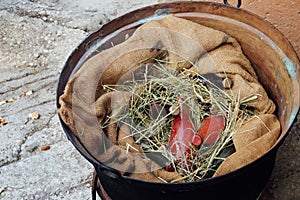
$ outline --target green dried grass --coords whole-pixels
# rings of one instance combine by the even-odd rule
[[[160,152],[175,168],[175,170],[183,177],[171,182],[186,181],[196,181],[211,176],[218,166],[225,158],[220,156],[225,149],[229,148],[233,148],[232,139],[244,121],[253,114],[247,103],[255,100],[258,96],[251,96],[245,99],[240,99],[239,95],[229,95],[199,74],[188,70],[185,70],[181,73],[166,67],[168,63],[157,61],[151,68],[152,74],[146,64],[143,79],[137,81],[133,73],[133,80],[127,81],[123,84],[111,86],[107,85],[102,86],[109,91],[113,90],[130,92],[132,96],[130,100],[128,108],[121,108],[113,118],[117,118],[118,122],[126,124],[131,128],[132,136],[139,145],[143,148],[144,152]],[[225,129],[214,144],[208,147],[202,144],[198,149],[191,145],[191,153],[190,158],[183,158],[179,161],[174,157],[168,148],[173,119],[174,119],[173,113],[169,111],[170,107],[179,109],[180,105],[178,97],[184,97],[183,103],[187,105],[190,111],[192,123],[197,131],[203,119],[212,114],[205,108],[209,105],[215,106],[219,113],[226,117],[226,125]],[[151,113],[151,105],[160,105],[154,118]]]

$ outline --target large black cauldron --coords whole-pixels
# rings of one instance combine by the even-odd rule
[[[225,32],[238,40],[242,47],[244,52],[253,65],[259,77],[260,81],[277,106],[276,113],[280,121],[282,128],[281,136],[271,150],[251,164],[225,175],[196,182],[171,184],[167,183],[154,183],[137,180],[122,176],[115,170],[102,164],[101,161],[96,160],[61,120],[62,126],[69,139],[82,155],[93,164],[104,190],[113,200],[158,199],[180,200],[185,199],[252,199],[256,199],[264,188],[270,177],[274,164],[277,151],[287,134],[297,114],[299,107],[299,89],[300,73],[299,60],[293,48],[283,35],[270,24],[259,17],[244,10],[220,4],[203,2],[182,2],[153,5],[131,12],[108,23],[86,38],[73,52],[67,61],[61,73],[57,91],[57,99],[62,94],[68,80],[87,58],[95,53],[89,47],[96,45],[98,49],[106,49],[112,41],[115,45],[123,41],[126,34],[132,34],[137,27],[150,20],[162,17],[170,12],[178,17],[185,18]]]

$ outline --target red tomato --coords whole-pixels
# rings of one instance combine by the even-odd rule
[[[209,145],[215,143],[215,142],[222,131],[224,130],[225,126],[225,120],[223,116],[208,116],[210,117],[206,117],[202,122],[198,131],[198,135],[202,138],[204,144],[208,144]]]

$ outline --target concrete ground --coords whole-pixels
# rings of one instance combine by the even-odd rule
[[[75,149],[67,139],[60,126],[56,112],[55,98],[57,80],[64,63],[71,52],[90,32],[96,30],[104,23],[128,11],[146,4],[156,3],[156,0],[131,0],[127,1],[111,0],[102,1],[94,0],[0,0],[0,118],[0,176],[0,199],[40,199],[44,200],[51,199],[91,199],[90,184],[93,168]],[[289,135],[279,150],[275,168],[269,183],[261,199],[295,200],[300,198],[300,160],[299,156],[300,150],[300,115],[294,125]],[[40,114],[36,118],[33,113]]]

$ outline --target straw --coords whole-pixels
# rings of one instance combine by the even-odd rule
[[[145,153],[152,152],[158,152],[167,160],[170,165],[175,166],[174,170],[180,174],[182,178],[171,181],[173,182],[186,181],[196,181],[211,176],[221,162],[228,156],[235,151],[233,144],[232,139],[245,120],[254,115],[248,103],[257,99],[258,95],[250,96],[241,100],[239,95],[228,94],[203,77],[203,76],[187,69],[181,71],[177,71],[168,67],[170,63],[158,60],[154,60],[151,66],[145,65],[143,79],[137,80],[134,73],[132,75],[132,80],[128,80],[121,84],[115,85],[105,85],[103,86],[106,91],[126,91],[132,94],[128,107],[121,108],[112,118],[116,118],[119,124],[123,123],[129,126],[131,130],[131,135],[134,139],[136,143],[142,147]],[[204,118],[212,115],[211,110],[213,106],[226,120],[226,126],[213,145],[201,145],[200,147],[190,146],[191,152],[186,156],[180,159],[176,158],[169,150],[169,143],[174,117],[180,109],[180,98],[190,111],[190,118],[195,130],[198,130]]]

